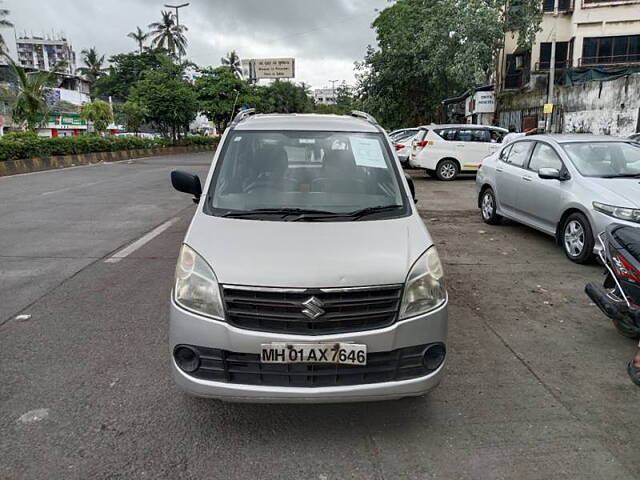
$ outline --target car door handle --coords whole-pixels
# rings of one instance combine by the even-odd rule
[[[496,168],[496,170],[495,168],[496,172],[503,172],[503,169],[501,168]]]
[[[532,177],[527,175],[528,176],[523,176],[522,179],[528,182],[530,182],[534,179]]]

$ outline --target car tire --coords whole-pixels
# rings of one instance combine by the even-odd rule
[[[584,214],[576,212],[568,216],[563,223],[560,238],[561,245],[567,257],[572,261],[579,264],[589,263],[593,257],[593,251],[595,243],[591,226]]]
[[[482,191],[480,198],[480,203],[481,215],[484,222],[488,224],[493,225],[499,224],[502,218],[497,212],[497,203],[495,194],[492,188],[489,187]]]
[[[436,177],[436,172],[434,170],[428,169],[426,170],[425,171],[427,176],[428,176],[432,178]]]
[[[437,178],[441,181],[451,181],[455,180],[459,173],[459,168],[458,163],[454,160],[450,159],[446,159],[439,162],[436,168],[436,174]]]

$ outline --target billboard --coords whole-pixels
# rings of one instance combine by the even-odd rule
[[[243,60],[242,62],[245,75],[249,80],[272,79],[290,79],[295,78],[295,58],[269,58],[267,59],[257,59]]]

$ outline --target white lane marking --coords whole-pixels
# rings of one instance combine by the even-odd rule
[[[69,187],[63,188],[56,190],[44,192],[39,195],[44,196],[68,191],[74,189],[79,188],[83,188],[99,184],[100,183],[104,183],[111,180],[105,180],[107,181],[102,181],[92,182],[84,184],[74,185]]]
[[[165,222],[126,247],[115,253],[109,258],[105,260],[105,263],[117,263],[128,256],[133,253],[168,229],[179,220],[178,216]]]

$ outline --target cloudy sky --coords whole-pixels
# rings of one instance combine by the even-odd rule
[[[353,63],[363,57],[367,44],[375,43],[375,35],[369,26],[377,14],[375,10],[384,8],[389,4],[387,0],[191,0],[191,6],[180,10],[180,22],[188,26],[189,58],[201,65],[218,65],[222,56],[231,49],[236,49],[242,58],[281,57],[296,57],[297,81],[304,81],[317,88],[329,85],[329,80],[345,80],[353,83]],[[143,28],[160,17],[163,0],[96,0],[47,2],[42,0],[4,0],[3,6],[11,11],[9,18],[14,24],[18,35],[50,35],[62,32],[72,43],[77,53],[84,48],[94,46],[102,53],[110,54],[133,50],[136,44],[125,36],[139,26]]]

